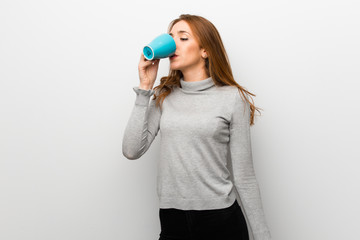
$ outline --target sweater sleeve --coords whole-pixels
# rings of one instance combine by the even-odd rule
[[[136,99],[129,119],[123,136],[122,147],[122,151],[124,156],[130,160],[134,160],[139,158],[147,151],[157,134],[159,130],[161,113],[160,108],[155,105],[155,100],[150,99],[155,92],[155,90],[151,89],[147,90],[136,87],[132,87],[136,94]]]
[[[252,156],[250,126],[250,104],[242,99],[239,92],[237,90],[232,115],[230,126],[230,153],[234,179],[234,184],[239,194],[244,210],[249,222],[249,224],[255,240],[267,240],[272,239],[268,228],[263,210],[262,202],[260,192],[253,165]]]

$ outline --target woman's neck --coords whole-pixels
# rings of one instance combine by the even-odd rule
[[[195,68],[187,70],[183,70],[182,72],[183,78],[184,81],[189,82],[200,81],[210,77],[206,72],[205,66],[201,68]]]

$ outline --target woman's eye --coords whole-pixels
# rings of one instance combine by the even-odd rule
[[[182,40],[187,40],[187,38],[179,38]]]

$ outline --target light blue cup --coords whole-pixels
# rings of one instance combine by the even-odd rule
[[[174,40],[172,36],[166,33],[160,35],[153,40],[147,45],[143,48],[143,53],[146,59],[149,60],[165,58],[170,56],[174,54],[176,50],[176,45]]]

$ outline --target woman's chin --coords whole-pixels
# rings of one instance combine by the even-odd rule
[[[180,70],[180,67],[178,65],[170,63],[170,69],[173,70]]]

